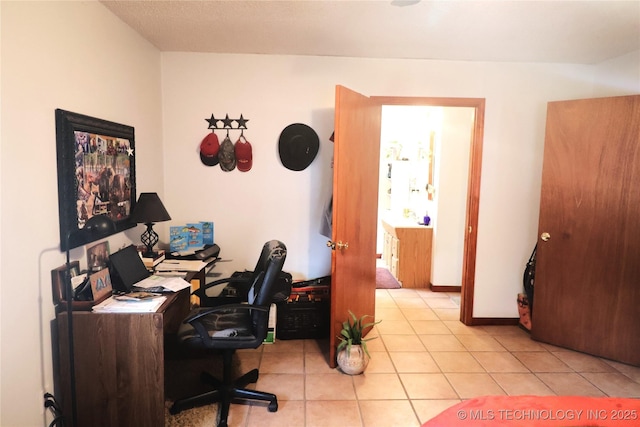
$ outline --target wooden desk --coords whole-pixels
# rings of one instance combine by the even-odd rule
[[[191,284],[191,294],[206,283],[207,274],[214,268],[218,258],[211,258],[206,261],[206,265],[202,269],[198,271],[190,271],[185,274],[184,279]],[[192,294],[190,302],[194,306],[198,306],[200,302],[200,298]]]
[[[128,427],[155,427],[164,426],[164,354],[165,334],[175,333],[189,311],[189,288],[168,296],[166,301],[156,313],[95,313],[87,311],[73,311],[73,317],[77,407],[77,427]],[[64,414],[71,418],[70,385],[69,378],[67,312],[57,313],[57,322],[59,338],[60,384]]]

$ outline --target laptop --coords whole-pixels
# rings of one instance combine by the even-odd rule
[[[138,290],[134,285],[140,281],[148,277],[152,274],[145,266],[134,245],[130,245],[114,253],[109,256],[109,266],[111,279],[113,288],[118,291],[127,293]]]

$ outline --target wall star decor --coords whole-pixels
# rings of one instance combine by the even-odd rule
[[[67,237],[74,231],[83,228],[87,220],[96,215],[106,214],[116,225],[115,233],[136,226],[129,218],[136,201],[135,156],[135,136],[133,127],[59,109],[55,109],[56,125],[59,212],[60,230],[60,250],[67,251]],[[71,239],[68,248],[74,248],[90,242],[85,240]]]
[[[224,119],[216,119],[212,113],[211,118],[205,119],[209,124],[208,129],[214,129],[212,130],[219,129],[247,129],[246,123],[250,120],[248,119],[244,119],[243,115],[241,114],[239,119],[230,119],[227,113]],[[218,122],[222,122],[223,126],[218,128]],[[234,128],[233,124],[234,120],[236,122],[237,126]]]

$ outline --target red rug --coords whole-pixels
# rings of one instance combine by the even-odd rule
[[[485,396],[464,401],[444,411],[434,418],[425,423],[421,427],[635,427],[640,426],[640,399],[604,398],[573,396]]]
[[[393,276],[387,268],[377,267],[376,270],[376,289],[397,289],[402,288],[400,284]]]

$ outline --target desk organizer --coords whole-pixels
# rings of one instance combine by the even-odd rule
[[[64,281],[66,270],[66,265],[64,265],[55,269],[51,270],[52,292],[52,296],[56,314],[67,310],[67,304],[65,292],[66,286],[64,285]],[[98,300],[84,301],[72,300],[72,311],[91,311],[93,306],[101,302],[111,295],[105,295]],[[79,261],[72,261],[70,264],[71,269],[79,270]]]

